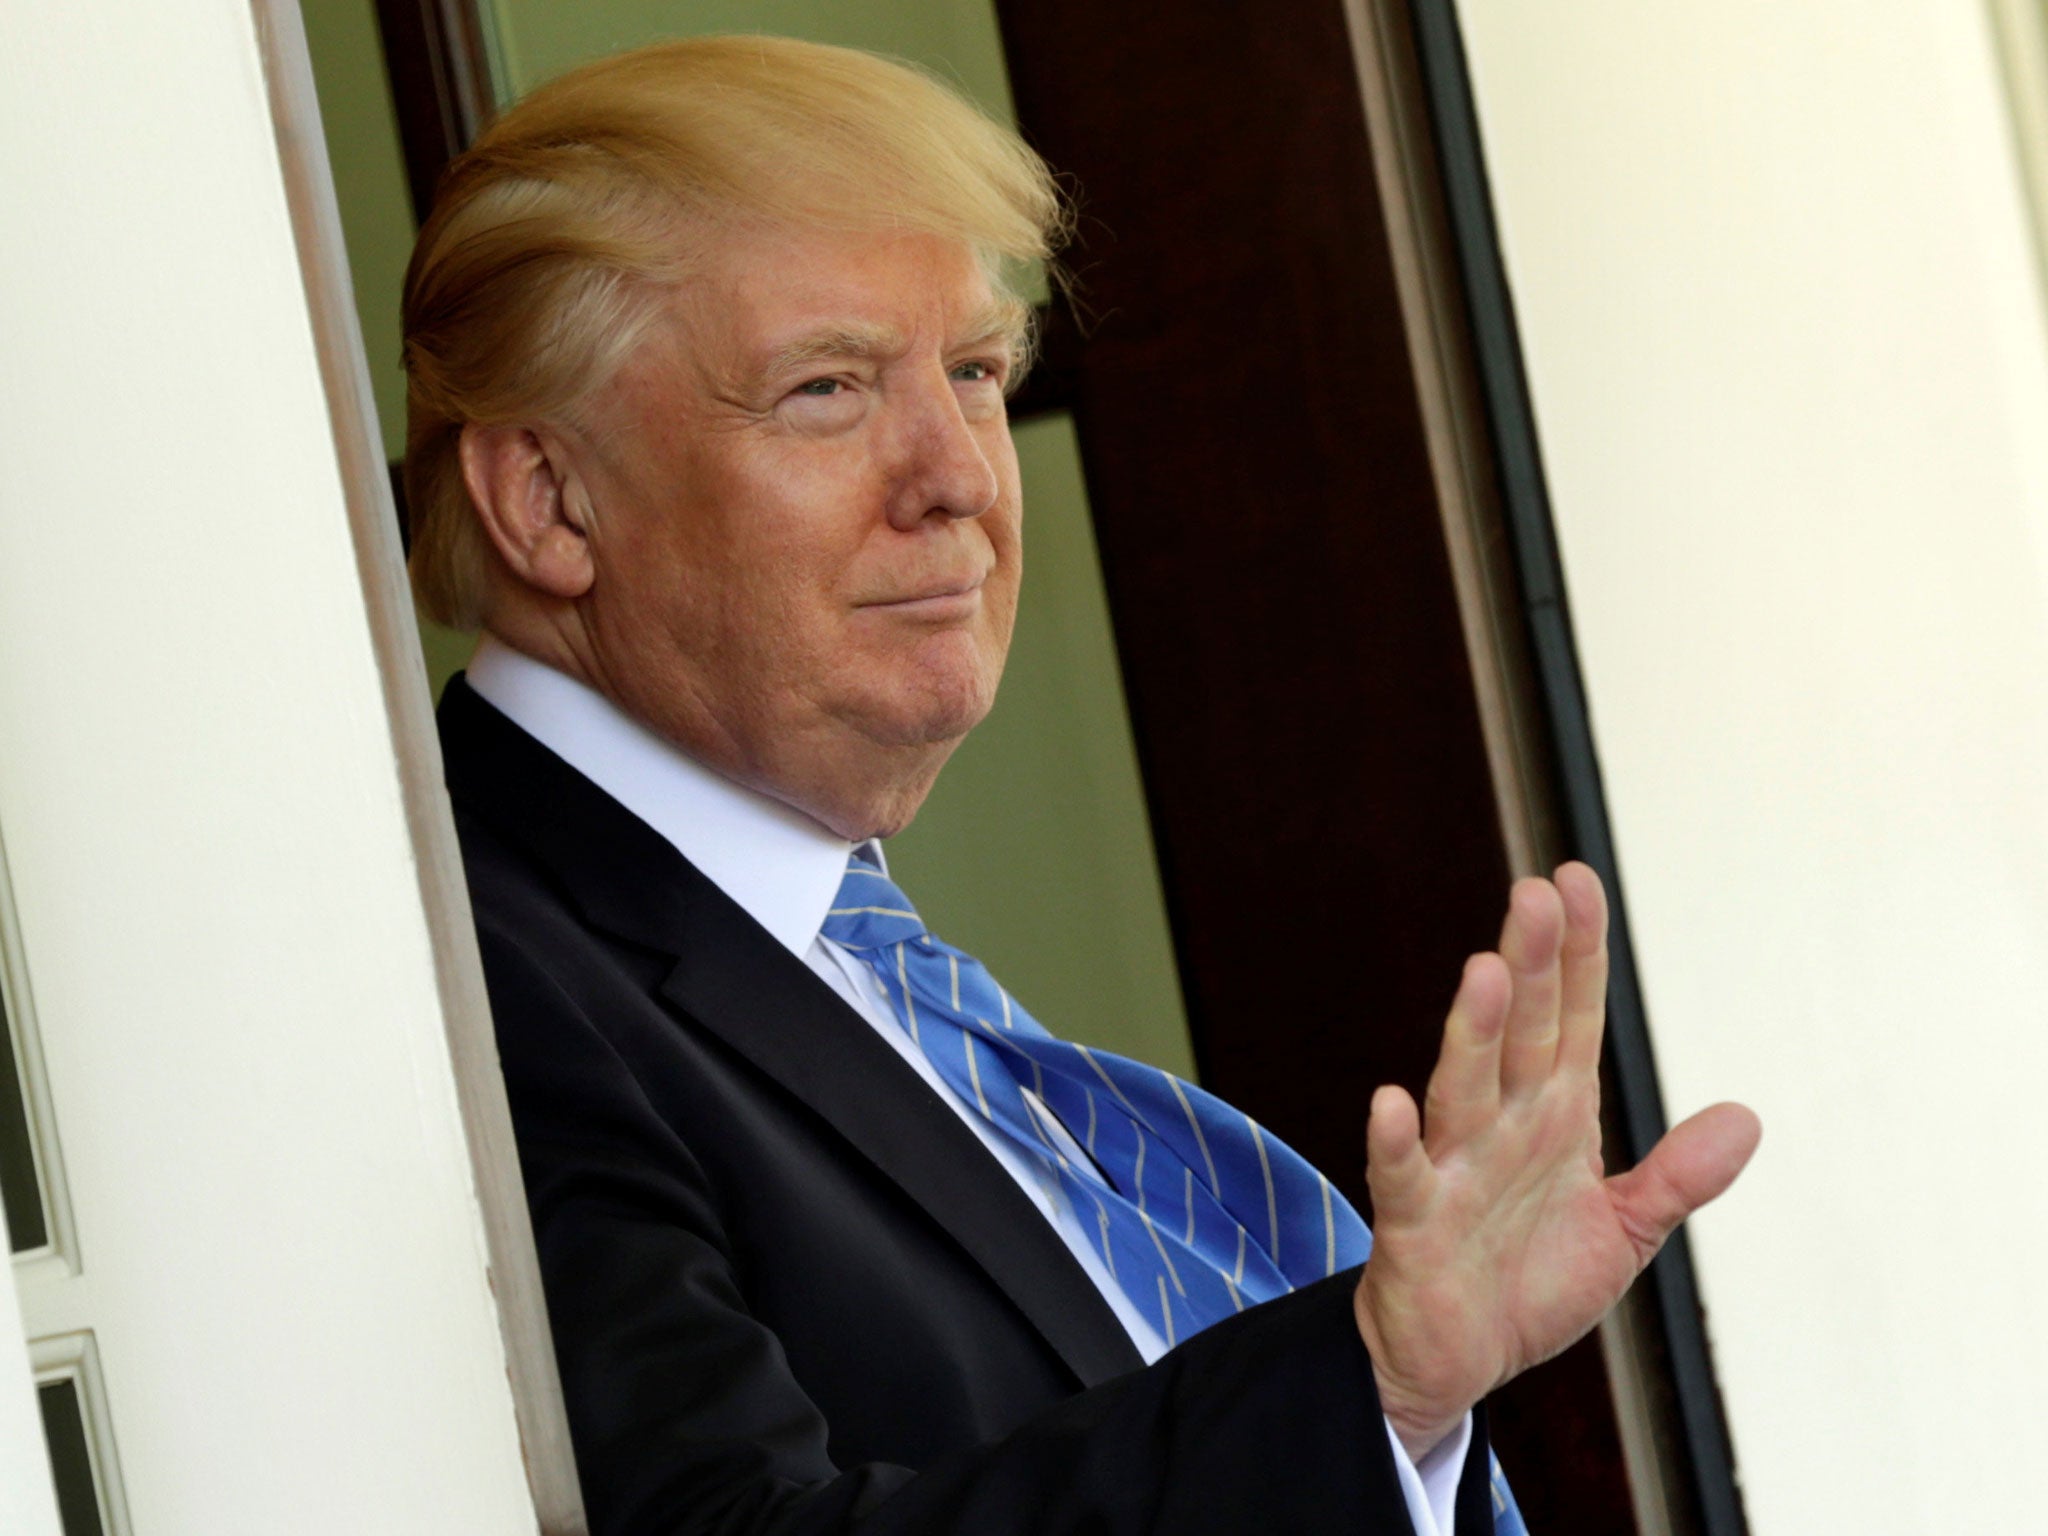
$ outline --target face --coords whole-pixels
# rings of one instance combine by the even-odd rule
[[[948,752],[991,706],[1013,626],[1021,563],[1018,473],[1003,400],[1015,350],[1011,322],[970,247],[940,238],[762,230],[726,240],[662,329],[588,410],[581,457],[595,577],[582,608],[594,680],[630,712],[725,772],[789,801],[850,836],[889,831],[910,818]]]

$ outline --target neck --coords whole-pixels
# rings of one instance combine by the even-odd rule
[[[854,842],[891,836],[911,823],[959,740],[905,744],[877,743],[833,720],[821,720],[809,730],[784,737],[770,734],[772,751],[747,751],[742,734],[727,727],[716,713],[694,698],[672,698],[638,686],[598,665],[588,650],[555,625],[502,623],[495,614],[486,638],[537,661],[600,695],[628,717],[718,775],[782,803],[838,837]]]
[[[599,688],[614,704],[720,775],[791,807],[850,843],[892,836],[910,824],[958,741],[898,745],[877,743],[830,720],[804,732],[774,737],[750,753],[738,735],[708,714],[693,717],[683,712],[657,718],[657,710]]]

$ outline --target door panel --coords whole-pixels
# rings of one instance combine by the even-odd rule
[[[273,117],[274,65],[303,63],[291,9],[229,0],[40,7],[20,26],[8,1],[0,79],[0,176],[11,196],[0,230],[0,456],[0,819],[15,926],[6,982],[43,1174],[48,1241],[11,1267],[39,1376],[79,1399],[68,1438],[98,1475],[107,1532],[291,1531],[294,1536],[535,1531],[493,1271],[450,1055],[443,956],[428,904],[429,826],[415,823],[378,641],[397,556],[358,546],[342,459],[350,359],[317,334],[283,153],[306,143],[306,123]],[[25,1379],[0,1377],[1,1427],[38,1414]],[[0,1463],[0,1501],[19,1481]]]

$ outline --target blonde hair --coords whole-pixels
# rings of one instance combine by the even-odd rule
[[[407,271],[402,309],[409,423],[404,481],[410,511],[412,584],[421,610],[436,621],[467,629],[480,624],[489,588],[490,550],[463,483],[457,445],[464,424],[504,425],[570,417],[643,340],[666,294],[689,279],[691,260],[732,219],[760,219],[801,227],[930,233],[969,242],[1010,300],[1009,269],[1054,255],[1069,229],[1070,209],[1041,159],[1018,138],[916,67],[849,49],[773,37],[724,36],[665,42],[583,66],[541,87],[500,116],[447,170]]]

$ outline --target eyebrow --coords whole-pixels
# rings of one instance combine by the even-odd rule
[[[965,329],[961,349],[972,349],[1000,339],[1015,353],[1021,353],[1030,323],[1030,309],[1015,299],[995,298],[978,311]]]
[[[906,345],[902,333],[892,326],[853,324],[832,325],[801,336],[774,350],[761,367],[761,377],[772,379],[822,361],[847,358],[870,359],[900,353]],[[996,299],[975,314],[963,329],[962,338],[947,350],[970,350],[1000,339],[1014,351],[1020,351],[1027,320],[1023,306]]]
[[[852,324],[833,326],[803,335],[773,351],[762,366],[762,377],[773,378],[813,363],[830,359],[882,357],[902,350],[904,343],[901,333],[892,327]]]

